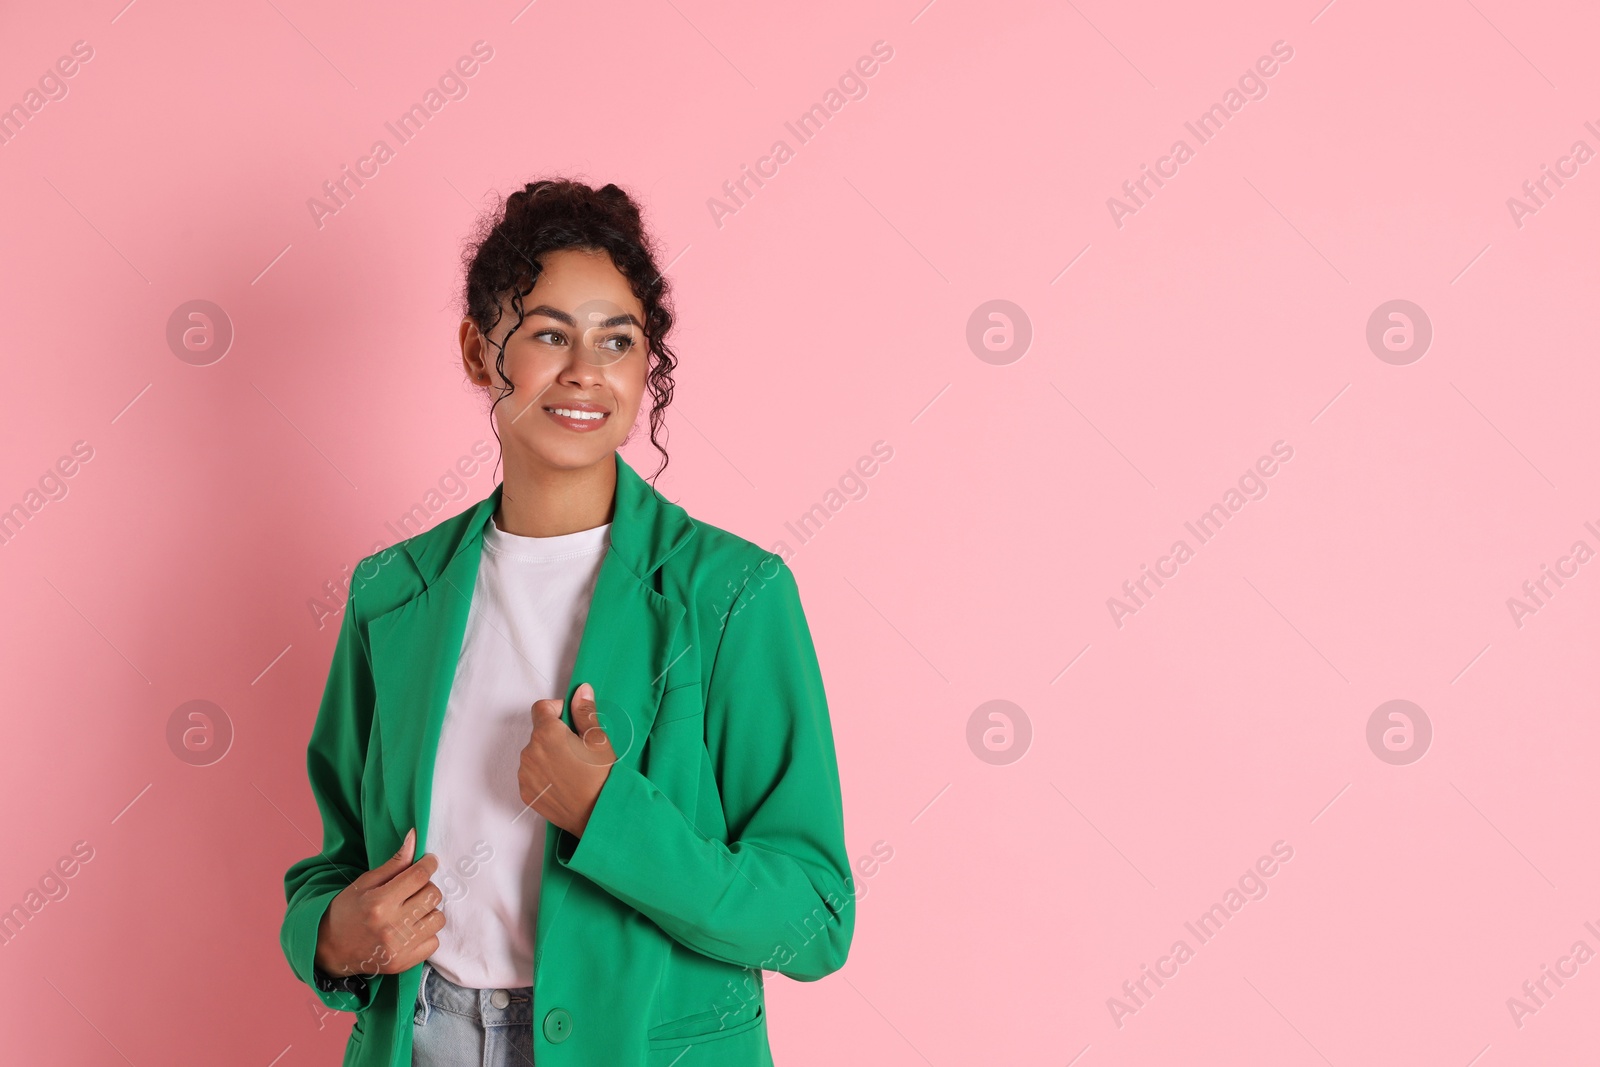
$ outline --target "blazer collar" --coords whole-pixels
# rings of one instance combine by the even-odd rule
[[[693,521],[681,506],[670,501],[632,469],[619,452],[615,452],[616,486],[609,538],[611,551],[633,575],[643,580],[680,549],[696,530]],[[425,585],[432,585],[460,552],[479,549],[485,528],[503,496],[503,481],[486,497],[461,517],[454,529],[438,531],[445,536],[414,538],[402,545],[422,575]]]

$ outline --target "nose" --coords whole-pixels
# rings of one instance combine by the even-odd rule
[[[563,383],[585,389],[595,383],[603,381],[603,366],[597,361],[601,358],[595,354],[584,339],[580,338],[579,342],[570,346],[567,361],[560,374]]]

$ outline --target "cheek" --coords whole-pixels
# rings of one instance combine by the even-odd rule
[[[637,414],[641,407],[647,406],[649,398],[646,387],[647,363],[642,359],[620,369],[609,378],[608,384],[612,392],[623,406]]]
[[[553,372],[553,368],[548,361],[539,359],[535,353],[512,350],[507,351],[505,360],[504,373],[507,379],[515,385],[519,391],[529,390],[536,391],[548,384]]]

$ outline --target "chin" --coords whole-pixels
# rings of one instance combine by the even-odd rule
[[[611,456],[620,443],[610,440],[609,433],[604,440],[597,435],[589,435],[582,439],[553,442],[546,440],[526,443],[527,450],[533,457],[549,467],[561,469],[580,469],[591,466]]]

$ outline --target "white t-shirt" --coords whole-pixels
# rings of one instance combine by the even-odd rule
[[[533,944],[547,822],[521,801],[517,775],[521,753],[532,733],[532,703],[566,695],[599,569],[609,544],[610,524],[559,536],[529,537],[505,533],[490,519],[484,530],[481,561],[437,751],[431,795],[427,850],[441,861],[432,879],[446,898],[440,906],[446,920],[430,963],[447,979],[466,988],[521,988],[533,984]]]

